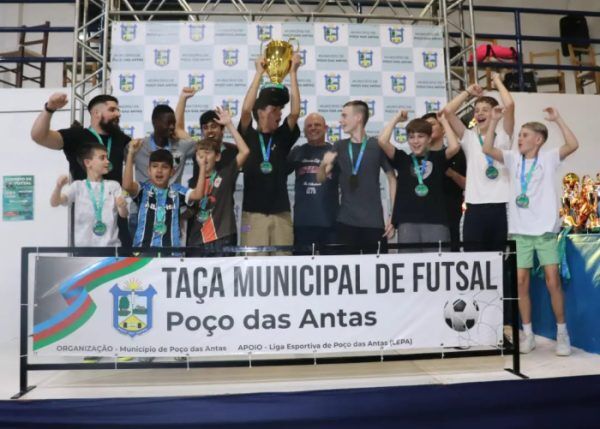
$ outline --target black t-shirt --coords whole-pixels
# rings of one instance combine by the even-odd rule
[[[278,129],[272,135],[273,139],[269,161],[272,165],[272,171],[268,174],[263,174],[260,169],[260,165],[263,161],[263,157],[260,144],[258,131],[254,129],[251,122],[246,131],[241,133],[250,150],[250,155],[243,168],[244,178],[243,211],[256,212],[266,214],[272,214],[290,211],[290,206],[287,185],[287,157],[291,148],[300,136],[300,131],[297,123],[291,130],[286,118]],[[271,134],[263,134],[264,144],[268,145]]]
[[[69,163],[69,169],[73,180],[84,180],[88,177],[85,169],[79,164],[78,159],[82,145],[86,143],[98,142],[97,138],[86,128],[75,126],[73,127],[59,130],[63,140],[63,151]],[[112,135],[112,139],[111,150],[109,156],[109,160],[112,164],[113,168],[108,174],[104,176],[104,180],[114,180],[122,184],[122,179],[124,159],[124,149],[131,138],[119,130],[118,132]],[[103,143],[108,149],[108,144],[109,136],[100,134]]]
[[[463,195],[463,189],[454,182],[450,177],[446,176],[444,183],[444,192],[447,198],[447,203],[449,208],[453,208],[455,210],[460,210],[464,198]],[[451,168],[459,174],[466,177],[466,158],[462,149],[448,161],[448,168]]]
[[[428,194],[422,198],[415,193],[415,188],[419,183],[414,170],[412,157],[403,151],[396,149],[392,165],[397,171],[397,188],[392,220],[394,226],[404,223],[414,223],[447,224],[447,215],[446,200],[444,194],[444,188],[445,172],[448,166],[445,154],[445,150],[428,152],[425,171],[423,175],[423,182],[428,188]],[[420,168],[424,157],[417,157],[417,161]]]
[[[238,153],[237,145],[231,143],[223,142],[221,148],[221,155],[220,159],[216,164],[215,168],[218,170],[230,164],[230,162],[235,161]],[[193,171],[192,178],[189,179],[188,184],[190,188],[195,188],[199,172],[199,167],[195,156],[192,157],[193,163]]]
[[[198,219],[199,209],[199,202],[195,203],[193,207],[194,216],[191,220],[192,224],[189,231],[189,236],[187,242],[188,246],[196,246],[207,243],[236,234],[237,230],[235,219],[233,194],[234,194],[236,181],[238,176],[238,168],[235,158],[230,158],[229,163],[221,166],[216,170],[216,174],[211,186],[210,178],[206,178],[204,183],[201,182],[200,186],[205,186],[205,191],[208,191],[206,204],[204,209],[208,212],[208,219],[201,221]]]

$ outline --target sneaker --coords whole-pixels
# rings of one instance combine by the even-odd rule
[[[86,356],[83,358],[83,362],[86,363],[96,363],[100,361],[101,357],[95,356]]]
[[[555,352],[557,356],[568,356],[571,354],[571,350],[570,339],[568,333],[558,334],[557,335],[556,343],[557,341]]]
[[[155,358],[153,357],[141,357],[137,359],[139,360],[138,361],[142,363],[149,363],[153,362]]]
[[[520,349],[520,353],[525,354],[529,353],[533,350],[534,350],[536,346],[535,342],[535,338],[534,334],[527,335],[523,333],[520,339],[519,345]]]
[[[130,362],[134,360],[134,358],[129,356],[120,356],[118,357],[117,358],[117,362],[121,363],[126,362]]]

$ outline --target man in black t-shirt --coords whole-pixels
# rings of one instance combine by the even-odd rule
[[[298,54],[294,54],[291,60],[290,77],[291,98],[286,87],[278,84],[270,84],[262,88],[258,97],[256,97],[266,65],[264,56],[256,59],[256,73],[244,100],[238,129],[250,149],[250,155],[244,167],[244,190],[241,229],[241,245],[246,246],[285,246],[293,244],[293,232],[287,184],[287,157],[291,148],[299,137],[300,133],[297,123],[300,113],[300,97],[297,78],[297,72],[302,60]],[[280,126],[282,108],[291,100],[290,113]],[[252,126],[252,116],[257,121],[257,129]]]
[[[79,156],[86,143],[98,142],[106,146],[110,165],[109,173],[103,177],[107,180],[115,180],[121,184],[122,180],[124,157],[124,148],[131,139],[120,130],[119,125],[120,112],[117,99],[109,95],[99,95],[91,99],[87,106],[90,114],[90,125],[87,129],[80,126],[74,126],[56,131],[49,128],[52,116],[55,111],[63,108],[68,102],[67,95],[63,93],[53,93],[44,105],[44,109],[35,120],[31,130],[31,137],[37,143],[50,149],[63,150],[69,164],[69,169],[73,180],[84,180],[87,176],[85,171],[78,161]],[[129,247],[131,242],[126,219],[118,218],[119,236],[123,247]]]

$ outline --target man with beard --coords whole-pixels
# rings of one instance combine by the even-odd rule
[[[74,126],[56,131],[49,128],[53,113],[67,105],[68,101],[67,95],[63,93],[53,93],[44,105],[44,109],[35,120],[31,130],[31,137],[37,143],[50,149],[63,151],[67,159],[72,180],[85,180],[87,176],[85,171],[78,161],[79,156],[88,143],[97,142],[105,146],[110,164],[108,174],[104,175],[104,180],[114,180],[121,184],[122,180],[124,156],[124,149],[130,138],[122,132],[119,126],[120,111],[117,98],[109,95],[99,95],[91,99],[88,105],[88,110],[90,114],[90,125],[87,129],[80,126]],[[119,238],[124,247],[130,246],[131,240],[127,226],[127,220],[119,218]]]

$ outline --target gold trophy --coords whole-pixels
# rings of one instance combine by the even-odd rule
[[[288,73],[291,67],[291,59],[293,54],[299,52],[299,41],[295,38],[290,38],[288,41],[270,40],[263,52],[263,44],[265,41],[261,42],[260,51],[264,56],[266,63],[266,72],[273,84],[281,85],[285,77]],[[296,50],[293,50],[292,41],[296,41]]]

